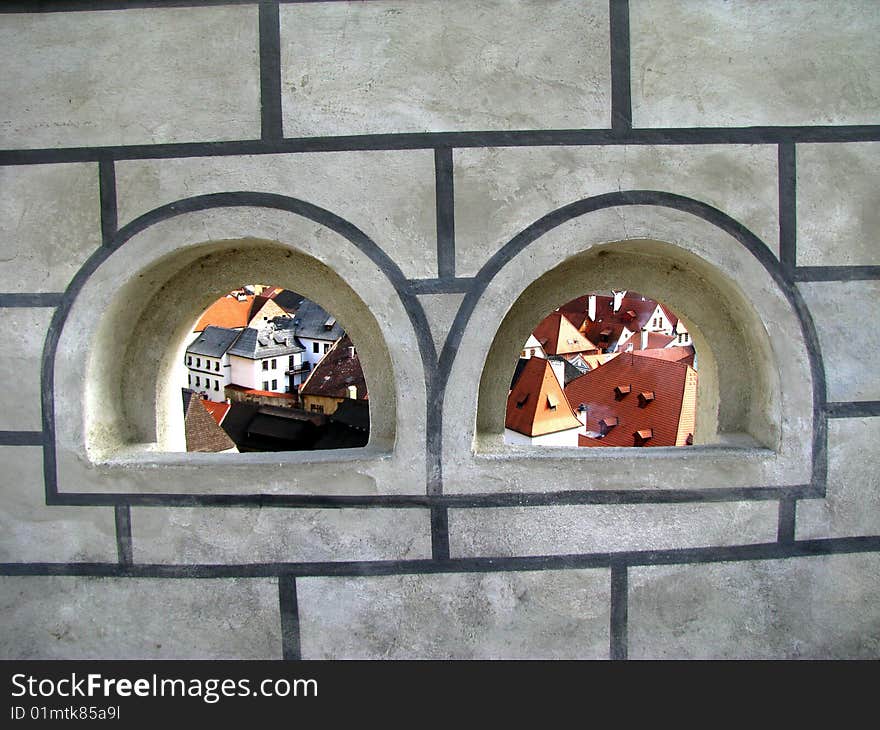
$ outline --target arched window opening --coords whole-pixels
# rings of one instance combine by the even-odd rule
[[[504,438],[507,444],[580,447],[692,446],[696,429],[698,383],[696,351],[685,323],[667,305],[634,291],[591,292],[567,302],[542,319],[529,336],[514,370],[507,401]]]
[[[363,447],[368,443],[370,418],[367,386],[356,347],[336,317],[316,302],[290,290],[268,284],[246,284],[216,299],[200,316],[187,343],[179,379],[183,397],[182,412],[187,451],[226,452],[295,451]]]

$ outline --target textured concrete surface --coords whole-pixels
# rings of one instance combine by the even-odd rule
[[[0,115],[0,148],[35,148],[259,138],[260,122],[257,7],[249,6],[180,9],[175,8],[50,14],[4,15],[0,30],[0,98],[5,99]]]
[[[630,3],[631,57],[633,124],[638,127],[863,124],[876,123],[876,100],[880,91],[880,79],[875,72],[880,55],[876,40],[880,27],[880,18],[873,0],[788,0],[784,2],[705,0],[661,0]]]
[[[627,648],[631,657],[880,657],[880,513],[877,450],[877,283],[870,269],[797,285],[816,323],[821,354],[785,296],[791,271],[775,269],[787,189],[796,194],[798,264],[814,266],[877,265],[878,7],[873,1],[657,0],[614,5],[631,16],[633,132],[611,125],[611,64],[625,86],[624,54],[611,53],[609,3],[569,0],[280,3],[280,84],[274,84],[271,32],[259,39],[258,4],[88,11],[106,3],[83,0],[76,12],[0,14],[0,321],[0,574],[0,656],[29,658],[276,658],[296,648],[296,617],[281,611],[277,579],[295,561],[319,561],[297,567],[301,648],[305,657],[597,658]],[[179,386],[171,380],[196,317],[213,298],[245,281],[265,281],[300,291],[333,311],[358,344],[370,392],[372,431],[368,449],[315,453],[183,454]],[[614,285],[656,296],[684,318],[701,354],[697,446],[688,449],[518,450],[499,444],[509,379],[522,343],[540,317],[575,296]],[[41,447],[9,445],[34,440],[41,426],[39,358],[52,312],[40,293],[61,292],[101,241],[99,159],[116,174],[119,224],[181,198],[217,192],[258,191],[302,198],[349,220],[375,241],[406,277],[438,277],[437,227],[456,252],[457,274],[469,276],[524,227],[554,209],[587,196],[635,188],[654,192],[641,204],[599,210],[551,229],[501,266],[479,297],[462,295],[470,279],[414,285],[403,302],[371,256],[319,222],[268,207],[227,207],[177,215],[141,229],[84,279],[58,341],[53,383],[59,495],[129,493],[161,506],[131,508],[134,566],[119,565],[113,506],[45,506]],[[828,497],[790,503],[750,498],[745,488],[802,489],[812,478],[813,393],[810,354],[823,356],[828,399],[859,416],[828,421]],[[565,506],[565,490],[647,490],[706,490],[737,502]],[[454,358],[435,365],[418,343],[442,344],[458,306],[476,302]],[[435,196],[434,143],[453,155],[453,216],[437,224],[447,201]],[[260,507],[286,495],[358,498],[370,506],[335,509]],[[443,509],[435,510],[430,544],[427,486],[448,497],[451,560],[444,561]],[[614,568],[585,569],[565,552],[615,550]],[[796,147],[797,179],[779,179],[777,140]],[[753,253],[702,200],[761,238]],[[347,577],[331,577],[344,560],[380,560],[386,576],[349,575],[376,565],[346,567]],[[168,507],[202,493],[236,507]],[[691,213],[663,206],[663,192],[693,198]],[[104,226],[114,224],[111,175],[104,175]],[[46,571],[113,574],[113,578],[42,577]],[[513,506],[527,492],[541,492],[548,506]],[[833,125],[814,129],[753,129],[765,125]],[[631,551],[660,551],[652,568]],[[415,500],[420,507],[391,509],[387,501]],[[251,570],[265,578],[230,579]]]
[[[870,535],[880,534],[880,451],[876,446],[880,437],[880,418],[833,419],[829,421],[829,467],[827,491],[824,499],[798,502],[796,537],[800,539]]]
[[[475,274],[494,252],[522,230],[555,209],[584,198],[622,190],[656,190],[684,195],[713,205],[748,227],[775,253],[778,247],[778,217],[777,150],[770,145],[611,146],[460,149],[455,151],[456,246],[457,274],[465,276]]]
[[[476,305],[453,364],[444,404],[445,418],[464,427],[444,431],[444,477],[447,491],[533,491],[593,488],[653,488],[671,484],[684,488],[770,484],[801,484],[809,480],[810,442],[803,436],[812,432],[812,401],[808,349],[794,310],[756,258],[737,240],[697,216],[656,206],[624,206],[581,216],[551,229],[499,270]],[[702,444],[713,444],[718,448],[639,452],[625,450],[609,453],[586,449],[564,453],[544,447],[523,451],[502,444],[503,418],[510,377],[523,342],[543,315],[585,291],[602,291],[614,287],[630,288],[661,300],[686,319],[702,356],[701,399],[697,436]],[[715,355],[717,376],[706,365],[705,352]],[[744,447],[750,444],[769,448],[728,450],[734,444]],[[479,401],[475,419],[460,415],[470,412]]]
[[[722,564],[633,568],[629,575],[629,657],[633,659],[874,659],[880,654],[880,615],[875,608],[880,597],[880,556],[875,553]]]
[[[59,292],[65,289],[76,272],[101,243],[100,206],[98,184],[98,167],[95,163],[39,165],[23,167],[0,166],[0,277],[5,292]]]
[[[464,294],[434,294],[432,295],[422,295],[418,297],[425,311],[437,353],[441,352],[455,317],[464,298]]]
[[[41,448],[28,446],[0,446],[0,463],[4,463],[3,476],[0,485],[0,563],[55,562],[113,562],[117,560],[116,532],[113,507],[87,507],[47,506],[42,482],[43,460]]]
[[[428,510],[336,509],[312,510],[209,508],[191,509],[133,508],[131,517],[134,560],[148,563],[201,563],[224,564],[274,562],[303,562],[431,558],[431,547]]]
[[[268,192],[298,198],[326,209],[358,226],[389,254],[408,277],[436,277],[436,235],[434,157],[432,150],[333,153],[128,161],[117,164],[117,175],[120,225],[154,208],[187,197],[219,192],[238,191]]]
[[[880,329],[864,325],[866,318],[877,311],[877,303],[880,299],[880,281],[842,281],[838,282],[804,283],[797,284],[815,323],[825,364],[828,401],[859,401],[880,399],[880,370],[866,364],[867,353],[880,352]]]
[[[42,429],[40,383],[40,373],[43,344],[54,310],[50,308],[11,308],[0,310],[0,378],[8,385],[0,390],[0,430],[29,430],[38,431]]]
[[[732,503],[714,504],[599,505],[513,508],[450,509],[449,522],[451,549],[454,557],[541,555],[678,548],[772,542],[776,540],[778,505],[774,502]]]
[[[608,570],[573,570],[524,573],[452,574],[363,578],[298,579],[297,588],[300,612],[303,659],[361,658],[366,659],[600,659],[608,656],[610,583]]]
[[[282,105],[286,137],[321,135],[461,130],[604,127],[610,124],[610,82],[608,4],[585,5],[577,0],[528,1],[512,3],[491,0],[474,5],[425,0],[418,3],[390,2],[311,4],[284,4],[281,9]]]
[[[880,178],[880,142],[828,145],[797,145],[797,220],[798,224],[797,264],[807,266],[875,265],[880,263]]]
[[[0,656],[5,659],[281,659],[281,642],[278,621],[278,593],[276,580],[120,579],[80,577],[0,577],[0,606],[5,620],[0,636]]]

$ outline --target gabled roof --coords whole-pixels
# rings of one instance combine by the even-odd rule
[[[552,355],[547,358],[549,362],[558,361],[562,362],[564,386],[573,380],[581,375],[582,371],[576,367],[564,357],[557,355]]]
[[[659,349],[633,350],[634,355],[644,357],[650,357],[677,362],[682,362],[692,366],[694,362],[695,352],[693,346],[674,346]]]
[[[221,358],[232,346],[243,332],[239,330],[213,326],[208,326],[194,338],[186,350],[187,354],[217,358]]]
[[[223,402],[217,402],[206,400],[203,402],[205,407],[214,419],[217,424],[221,425],[230,408],[230,404]]]
[[[293,291],[284,289],[274,291],[270,296],[275,303],[290,314],[295,314],[306,299],[301,295]]]
[[[227,295],[216,301],[205,311],[194,328],[195,333],[202,331],[209,326],[214,326],[232,329],[241,329],[248,325],[252,305],[254,299],[254,295],[246,295],[243,301],[239,301],[237,297]]]
[[[603,350],[619,341],[625,327],[632,332],[637,332],[646,325],[658,305],[656,301],[644,297],[636,292],[628,291],[622,299],[618,311],[614,312],[614,297],[605,295],[596,295],[596,317],[594,321],[588,319],[589,295],[579,297],[563,305],[559,309],[585,337]],[[664,306],[664,310],[673,323],[678,321]]]
[[[241,331],[239,338],[228,350],[229,354],[253,360],[282,356],[303,352],[303,348],[295,336],[292,320],[284,318],[276,318],[265,327],[259,330],[249,327]]]
[[[207,407],[206,402],[188,389],[183,389],[185,438],[188,452],[207,452],[211,453],[225,451],[235,448],[235,444],[227,434],[218,424],[212,416]]]
[[[652,430],[652,437],[645,442],[645,446],[662,446],[683,445],[688,433],[693,433],[695,413],[697,374],[690,366],[684,363],[624,353],[573,381],[565,388],[565,394],[572,407],[576,409],[582,402],[587,408],[586,432],[602,433],[601,420],[616,417],[618,421],[601,440],[604,446],[634,446],[636,431]],[[639,396],[643,393],[653,393],[653,399]]]
[[[577,428],[581,425],[569,404],[548,362],[540,358],[530,358],[523,367],[522,371],[508,397],[505,424],[507,428],[531,437]]]
[[[319,396],[337,398],[348,398],[348,387],[353,386],[357,389],[357,400],[364,400],[368,398],[366,383],[357,352],[348,336],[340,338],[322,359],[317,363],[300,389],[300,394],[304,396]]]
[[[297,336],[312,339],[335,341],[346,333],[336,320],[334,316],[330,314],[316,303],[305,298],[299,308],[294,319]]]
[[[559,355],[590,351],[598,349],[593,343],[583,336],[571,322],[559,311],[555,311],[542,320],[532,333],[536,340],[540,343],[546,354],[551,355]]]
[[[669,335],[665,335],[659,332],[649,332],[647,339],[647,349],[659,349],[667,347],[676,337]],[[618,346],[618,350],[622,353],[626,352],[628,345],[633,344],[633,351],[637,351],[641,350],[641,332],[637,331],[630,337]]]

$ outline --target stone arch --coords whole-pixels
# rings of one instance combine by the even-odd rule
[[[417,326],[425,313],[405,295],[403,274],[376,244],[349,222],[304,201],[255,193],[229,193],[182,200],[147,213],[120,230],[109,245],[94,255],[73,281],[56,316],[44,353],[44,375],[51,384],[52,458],[57,458],[59,483],[62,489],[64,469],[96,470],[108,491],[127,490],[120,468],[125,463],[160,463],[166,466],[148,486],[159,490],[198,464],[227,463],[228,455],[159,454],[181,442],[168,415],[180,399],[166,383],[170,369],[180,357],[193,319],[217,295],[254,277],[297,290],[333,311],[359,345],[371,399],[371,437],[368,447],[350,452],[289,452],[279,455],[246,454],[231,458],[257,468],[251,480],[267,479],[276,489],[311,490],[317,479],[330,491],[374,491],[374,476],[364,462],[388,468],[387,461],[415,464],[414,474],[424,475],[424,449],[418,415],[425,409],[401,408],[401,383],[414,385],[407,402],[419,399],[417,384],[425,377],[411,354],[433,357],[433,343],[425,351],[427,327]],[[234,477],[215,472],[198,490],[215,491],[234,484]],[[301,476],[271,477],[270,463],[296,463]],[[326,484],[327,463],[349,462],[334,484]],[[58,391],[82,394],[77,398],[53,399]]]
[[[503,413],[507,383],[521,345],[520,335],[554,307],[595,287],[626,286],[666,302],[696,330],[707,354],[713,353],[701,411],[705,447],[692,449],[690,454],[604,454],[616,461],[621,474],[631,470],[635,477],[610,478],[588,464],[600,457],[585,449],[563,455],[554,450],[530,449],[529,458],[548,463],[578,461],[579,482],[570,488],[670,485],[676,470],[652,462],[650,471],[638,467],[637,459],[665,459],[687,469],[705,458],[706,467],[694,472],[705,484],[723,486],[810,485],[820,478],[824,454],[823,421],[817,414],[824,395],[824,376],[810,317],[771,249],[741,224],[711,206],[682,196],[653,191],[628,191],[581,200],[548,213],[516,236],[491,257],[476,276],[478,286],[464,299],[440,359],[448,367],[447,412],[469,407],[474,418],[462,432],[444,434],[444,461],[463,468],[445,470],[449,489],[456,492],[465,481],[498,483],[510,479],[507,489],[522,490],[527,487],[511,467],[491,476],[487,463],[521,465],[524,453],[502,445]],[[665,281],[673,271],[686,279],[708,311],[690,311],[686,300]],[[710,322],[725,319],[744,324],[728,348],[715,336],[707,340]],[[734,473],[724,462],[741,464],[746,451],[751,465]],[[467,322],[475,319],[487,324],[481,338]],[[556,300],[545,293],[548,282],[560,288]],[[737,376],[738,356],[749,377]],[[638,259],[653,263],[639,274]],[[626,272],[626,280],[613,278],[615,270]],[[565,476],[555,487],[569,488]],[[539,484],[541,466],[531,477]]]

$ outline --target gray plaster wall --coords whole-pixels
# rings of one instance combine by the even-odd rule
[[[2,658],[435,658],[880,658],[880,388],[878,190],[880,6],[870,0],[609,0],[414,1],[127,4],[43,2],[39,12],[0,12],[0,592]],[[336,313],[357,342],[371,392],[372,438],[366,449],[306,454],[187,454],[176,451],[178,394],[168,380],[193,320],[216,293],[256,278],[298,290]],[[690,449],[522,450],[500,444],[498,425],[521,334],[579,288],[613,284],[659,294],[684,313],[704,351],[702,430]]]

